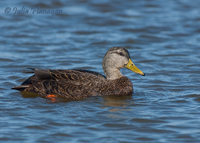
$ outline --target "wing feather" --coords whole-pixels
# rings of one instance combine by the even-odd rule
[[[52,80],[50,79],[57,80],[62,79],[76,81],[80,81],[88,79],[91,79],[91,77],[97,77],[106,79],[104,78],[106,77],[101,74],[96,72],[84,70],[57,70],[41,69],[34,69],[35,76],[39,79],[37,80]]]

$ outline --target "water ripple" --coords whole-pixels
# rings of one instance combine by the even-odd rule
[[[0,141],[7,142],[108,142],[199,142],[200,99],[199,82],[200,65],[199,46],[199,21],[200,20],[199,11],[200,1],[167,1],[164,3],[157,0],[134,1],[129,0],[125,2],[117,0],[113,2],[109,0],[97,1],[67,1],[62,0],[41,2],[37,0],[35,1],[8,1],[1,1],[0,9],[2,12],[0,16],[0,21],[1,35],[0,40],[1,44],[0,49],[0,85]],[[73,69],[77,68],[96,71],[103,74],[101,63],[104,55],[107,50],[114,46],[124,46],[129,50],[131,57],[136,65],[145,72],[146,76],[142,77],[124,69],[120,71],[133,81],[134,92],[131,96],[109,97],[92,97],[76,101],[57,98],[56,102],[30,94],[21,94],[17,91],[9,90],[14,86],[21,84],[27,78],[33,74],[27,72],[27,67],[42,68]],[[12,10],[10,13],[5,13],[6,7],[14,8],[16,6],[19,10],[24,6],[31,11],[31,8],[40,7],[42,9],[62,9],[63,13],[52,17],[46,14],[24,14],[14,15]]]

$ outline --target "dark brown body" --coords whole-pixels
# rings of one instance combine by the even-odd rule
[[[44,70],[34,69],[34,71],[35,75],[32,76],[25,81],[23,82],[21,86],[17,86],[13,88],[22,91],[26,91],[38,94],[42,96],[44,95],[44,96],[48,94],[55,94],[59,96],[65,97],[69,99],[79,99],[91,96],[115,95],[130,95],[133,91],[133,87],[131,82],[127,77],[123,76],[117,79],[113,80],[108,80],[102,75],[96,72],[87,71],[83,70]]]

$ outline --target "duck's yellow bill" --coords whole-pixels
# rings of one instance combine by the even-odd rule
[[[126,68],[138,74],[145,76],[145,75],[141,70],[137,68],[131,60],[130,58],[128,64],[124,66]]]

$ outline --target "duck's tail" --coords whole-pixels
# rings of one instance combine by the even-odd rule
[[[28,85],[22,85],[18,86],[15,86],[10,89],[14,89],[17,90],[22,91],[30,86]]]

